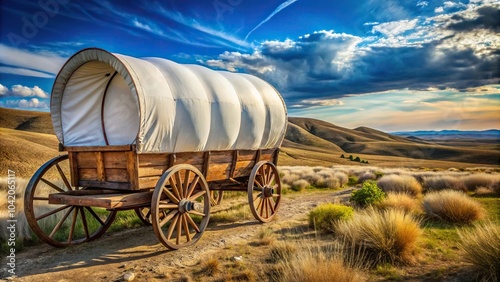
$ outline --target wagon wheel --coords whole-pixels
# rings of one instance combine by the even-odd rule
[[[211,206],[221,205],[220,204],[223,198],[223,191],[219,190],[215,190],[217,191],[210,191],[210,198]]]
[[[44,242],[53,246],[62,247],[81,243],[93,240],[101,236],[112,223],[116,215],[116,211],[110,211],[100,208],[77,206],[71,205],[49,204],[49,194],[85,189],[81,187],[72,187],[69,180],[69,164],[67,155],[63,155],[52,159],[40,167],[30,180],[25,191],[24,204],[25,214],[29,225],[35,234]]]
[[[152,225],[156,235],[162,244],[171,249],[177,249],[194,244],[199,240],[208,224],[210,213],[210,193],[207,182],[199,170],[191,165],[181,164],[172,167],[165,172],[160,179],[157,184],[153,194],[151,206]]]
[[[277,211],[280,203],[281,195],[281,183],[277,168],[272,162],[262,161],[255,165],[249,178],[248,189],[248,197],[251,210],[255,218],[262,222],[268,222],[273,218]]]

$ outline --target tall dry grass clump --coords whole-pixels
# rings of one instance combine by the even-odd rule
[[[377,185],[385,192],[392,192],[405,193],[416,197],[422,194],[422,187],[418,181],[412,176],[408,175],[397,175],[393,174],[391,175],[384,175],[378,180]]]
[[[398,209],[403,211],[409,213],[416,215],[420,215],[423,211],[420,201],[404,193],[397,193],[389,192],[383,200],[375,205],[381,209]]]
[[[461,239],[461,243],[460,244],[462,248],[466,253],[465,259],[477,267],[479,271],[479,278],[483,281],[500,281],[500,225],[491,221],[486,223],[477,225],[472,229],[459,231],[458,233]]]
[[[353,220],[339,222],[337,230],[337,233],[343,241],[349,243],[356,249],[362,249],[367,255],[373,265],[389,262],[392,263],[402,263],[404,264],[413,262],[413,255],[417,240],[421,236],[422,232],[419,226],[420,222],[408,213],[397,209],[379,210],[370,208],[354,215]]]
[[[449,189],[454,190],[460,190],[465,192],[466,188],[462,181],[459,177],[448,175],[437,175],[435,176],[429,176],[423,178],[423,184],[424,188],[428,191],[437,191]]]
[[[342,251],[332,252],[321,251],[320,248],[308,247],[295,252],[280,262],[276,265],[276,273],[274,279],[276,281],[289,281],[312,282],[329,282],[333,281],[344,282],[367,281],[367,280],[360,266],[346,259]]]
[[[298,166],[294,167],[288,166],[279,167],[282,182],[290,186],[294,191],[301,191],[311,186],[318,188],[338,189],[344,186],[348,181],[348,175],[341,170],[332,168],[322,167],[308,167]]]
[[[423,207],[426,215],[430,217],[449,222],[454,223],[466,224],[482,218],[485,216],[485,212],[481,204],[462,192],[453,190],[443,190],[441,191],[431,192],[425,195],[423,202]]]
[[[495,185],[499,183],[500,183],[500,175],[496,174],[476,173],[478,174],[473,174],[465,176],[462,177],[462,180],[466,188],[470,191],[474,191],[478,188],[480,187],[491,188]]]

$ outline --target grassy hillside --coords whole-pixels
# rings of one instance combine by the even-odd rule
[[[497,145],[487,144],[476,142],[474,147],[470,146],[450,146],[421,140],[417,138],[407,138],[395,136],[373,129],[364,127],[360,127],[353,130],[344,128],[319,120],[304,118],[289,118],[290,123],[289,127],[295,132],[293,140],[313,140],[312,135],[335,145],[344,152],[350,154],[359,154],[371,156],[381,156],[407,158],[423,160],[434,160],[469,163],[474,164],[487,164],[496,165],[500,164],[500,152]],[[328,150],[331,145],[323,146],[324,142],[315,139],[313,147],[321,147]],[[301,133],[304,136],[296,136]],[[332,150],[332,152],[338,152],[338,150]],[[304,130],[296,129],[298,127]],[[308,149],[303,147],[299,149]]]
[[[50,113],[46,112],[40,112],[17,110],[2,108],[0,108],[0,128],[5,128],[26,131],[42,133],[50,134],[54,134],[53,128],[51,120]]]

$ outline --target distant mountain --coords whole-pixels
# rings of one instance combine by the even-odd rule
[[[390,134],[403,137],[412,137],[427,140],[455,140],[459,139],[476,140],[500,140],[500,130],[494,129],[490,129],[492,130],[476,131],[447,130],[435,131],[422,131],[400,132],[391,132]]]

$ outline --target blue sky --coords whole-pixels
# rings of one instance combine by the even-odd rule
[[[350,128],[367,126],[386,131],[433,129],[481,130],[500,127],[500,2],[489,0],[433,1],[411,0],[372,0],[360,1],[278,0],[254,1],[246,0],[168,1],[112,1],[43,0],[34,1],[0,1],[0,107],[48,111],[52,84],[62,64],[75,52],[86,47],[99,47],[109,51],[139,57],[162,57],[183,63],[194,63],[217,69],[251,73],[268,81],[278,89],[286,101],[290,115],[317,118]]]

